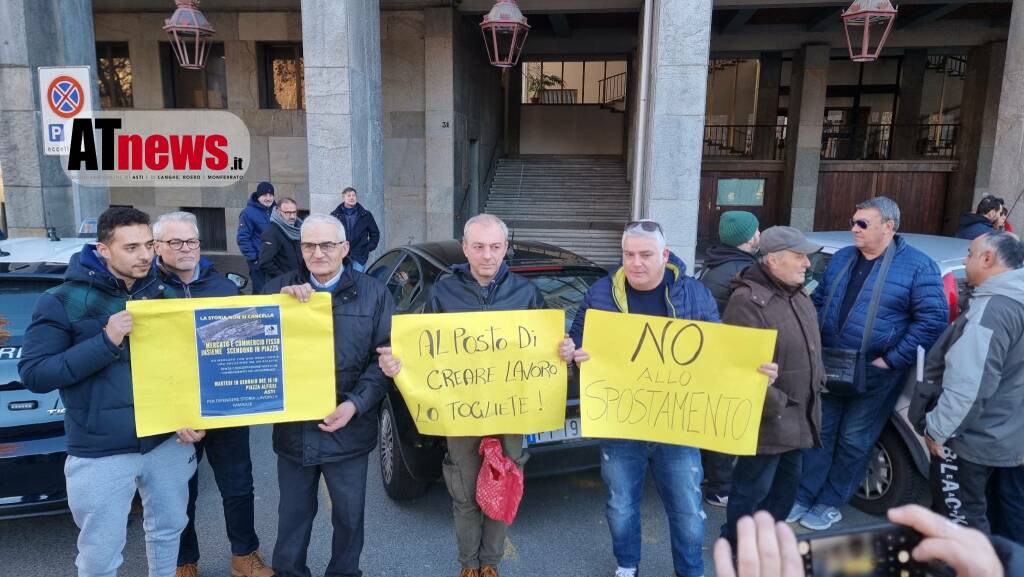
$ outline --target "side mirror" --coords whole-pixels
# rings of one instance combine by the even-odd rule
[[[234,273],[228,273],[226,276],[231,282],[235,284],[238,289],[241,290],[248,286],[249,282],[249,279],[242,275]]]

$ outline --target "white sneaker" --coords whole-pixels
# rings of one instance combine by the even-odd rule
[[[617,567],[614,577],[637,577],[638,573],[638,568],[629,568]]]

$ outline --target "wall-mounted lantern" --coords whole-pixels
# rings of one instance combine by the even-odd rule
[[[495,66],[505,68],[512,67],[518,64],[522,49],[530,29],[526,18],[522,13],[515,0],[498,0],[480,24],[490,63]]]
[[[890,0],[855,0],[848,9],[842,13],[842,18],[851,60],[858,62],[869,62],[877,59],[892,29],[897,13]]]
[[[198,9],[199,0],[175,0],[177,8],[171,17],[165,20],[164,30],[167,34],[180,67],[187,69],[200,69],[204,67],[208,56],[210,40],[215,32],[214,28],[207,19]]]

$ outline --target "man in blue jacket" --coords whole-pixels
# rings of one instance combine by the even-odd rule
[[[787,519],[813,530],[825,530],[842,518],[839,508],[847,504],[864,476],[871,450],[881,433],[903,388],[906,369],[916,364],[917,347],[931,348],[948,323],[948,308],[938,266],[933,260],[896,234],[901,219],[897,203],[886,197],[876,197],[859,204],[851,222],[854,244],[840,250],[833,256],[813,297],[819,320],[823,348],[860,350],[874,290],[882,291],[866,351],[865,390],[862,394],[844,395],[826,390],[822,397],[821,448],[803,450],[803,477],[795,504]],[[885,253],[891,245],[895,252],[883,283],[877,283]]]
[[[659,443],[628,440],[603,440],[601,446],[601,473],[609,490],[606,513],[617,564],[615,577],[633,577],[637,575],[641,552],[641,505],[647,470],[651,471],[668,516],[675,573],[679,577],[699,577],[704,575],[702,548],[704,537],[704,515],[701,504],[702,467],[698,448]],[[574,320],[570,334],[576,345],[575,359],[578,364],[590,358],[582,347],[586,313],[591,309],[714,322],[720,322],[717,306],[711,292],[695,279],[686,275],[685,263],[668,250],[661,226],[654,221],[644,220],[628,223],[622,237],[623,265],[613,274],[598,281],[587,292]],[[769,375],[775,369],[763,368]]]
[[[988,194],[980,200],[974,213],[967,213],[961,216],[958,229],[957,238],[972,240],[982,235],[997,232],[1001,222],[1006,222],[1002,215],[1005,208],[1003,199]]]
[[[187,484],[197,467],[193,445],[177,441],[169,434],[140,438],[136,436],[129,339],[132,328],[132,315],[124,309],[126,301],[165,297],[166,289],[153,268],[153,237],[147,214],[132,208],[110,208],[99,217],[97,244],[88,244],[70,261],[63,284],[46,292],[38,300],[26,333],[19,371],[23,384],[39,394],[57,389],[66,408],[65,423],[69,455],[65,467],[68,503],[79,530],[77,563],[78,577],[115,577],[123,559],[128,517],[136,490],[142,498],[150,576],[169,577],[175,573],[179,537],[186,524]]]
[[[232,427],[200,431],[185,429],[178,431],[179,437],[194,442],[199,461],[207,453],[222,498],[225,523],[232,553],[231,570],[236,577],[273,577],[273,571],[265,565],[259,553],[259,541],[254,528],[254,493],[248,427]],[[173,212],[159,216],[153,226],[158,272],[163,282],[180,298],[226,297],[239,295],[234,283],[215,270],[212,263],[201,256],[199,230],[195,216],[187,212]],[[195,526],[195,510],[198,493],[198,472],[189,480],[188,523],[180,539],[176,577],[195,577],[198,573],[199,547]]]
[[[239,215],[239,222],[236,240],[239,249],[247,261],[254,294],[261,294],[263,285],[266,279],[259,267],[259,260],[263,233],[270,223],[271,215],[275,205],[274,188],[271,183],[264,181],[258,184],[256,191],[252,193],[246,206]]]
[[[351,249],[349,256],[354,268],[359,271],[364,270],[370,253],[377,248],[380,238],[380,233],[372,213],[358,203],[356,189],[347,186],[342,193],[343,202],[338,205],[331,214],[344,225]]]

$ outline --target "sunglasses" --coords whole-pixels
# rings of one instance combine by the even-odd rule
[[[637,221],[633,221],[626,223],[624,230],[629,230],[638,227],[647,232],[660,232],[664,234],[660,224],[652,220],[639,220]]]

